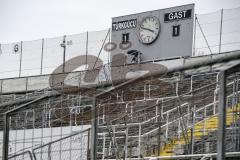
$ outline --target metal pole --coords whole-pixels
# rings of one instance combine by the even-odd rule
[[[20,50],[21,48],[20,56],[20,60],[19,73],[19,78],[21,76],[22,64],[22,40],[20,44],[21,44]]]
[[[194,23],[195,27],[194,25],[194,34],[193,47],[193,51],[192,55],[195,56],[196,56],[196,30],[197,26],[196,28],[197,24],[197,21],[196,23],[197,17],[196,19],[197,15],[198,14],[195,14],[195,18]]]
[[[66,52],[66,35],[64,35],[63,38],[63,42],[61,43],[61,47],[63,47],[63,74],[65,71],[65,66]]]
[[[219,45],[219,53],[221,53],[221,46],[222,36],[222,32],[223,18],[223,9],[221,9],[221,19],[220,28],[220,32]]]
[[[3,80],[1,80],[0,87],[0,94],[2,94],[3,90],[3,86],[2,88],[3,84]]]
[[[226,76],[225,71],[221,71],[219,75],[219,100],[218,111],[219,109],[218,118],[218,129],[217,146],[217,160],[225,160],[225,137],[226,119]]]
[[[240,144],[240,131],[239,133],[240,128],[238,127],[236,131],[237,136],[236,139],[237,137],[236,146],[237,146],[236,150],[239,150]],[[238,105],[239,101],[239,95],[237,92],[236,102]],[[237,84],[236,88],[239,88],[239,82],[237,79]],[[240,123],[238,122],[235,124],[239,126]]]
[[[161,131],[162,133],[161,128],[161,118],[162,116],[160,110],[161,110],[159,105],[156,107],[160,108],[158,109],[158,113],[159,117],[157,118],[158,120],[158,138],[157,136],[158,140],[157,138],[158,142],[158,156],[160,156],[161,146]],[[162,104],[161,107],[162,109]]]
[[[203,36],[209,50],[211,54],[213,54],[209,44],[206,37],[200,24],[196,16],[196,22],[198,23],[199,27],[200,30]]]
[[[8,114],[4,114],[4,124],[3,137],[3,141],[2,152],[3,160],[7,160],[8,159],[8,155],[9,141],[9,123]]]
[[[104,45],[106,41],[108,36],[110,33],[110,29],[109,29],[105,38],[103,42],[99,52],[98,51],[98,55],[96,61],[95,61],[92,69],[95,69],[96,64],[98,60],[103,48],[104,48]]]
[[[195,110],[196,112],[196,107],[194,104],[194,107],[192,109],[192,120],[191,135],[191,154],[194,154],[194,135],[193,137],[195,130],[194,131],[195,124],[195,120],[196,114]]]
[[[169,112],[167,112],[166,121],[166,131],[165,135],[167,142],[168,140],[168,124],[169,120],[168,122],[169,116]]]
[[[111,62],[110,55],[111,51],[110,53],[109,51],[108,56],[108,65],[110,65],[110,60]],[[111,41],[111,31],[109,34],[109,44]]]
[[[40,75],[42,75],[43,63],[43,59],[44,45],[44,37],[42,40],[42,44],[41,57],[41,62],[40,71]]]
[[[88,137],[87,150],[87,160],[90,160],[90,129],[88,129],[88,135],[87,139]]]
[[[24,78],[26,79],[26,84],[25,89],[26,93],[28,89],[29,77]]]
[[[86,64],[85,62],[86,66],[87,67],[88,61],[87,57],[88,55],[88,31],[86,34],[87,38],[86,36],[86,60],[85,58]],[[86,69],[87,69],[87,68],[86,68]]]
[[[138,158],[141,158],[141,124],[139,124],[139,131],[138,144],[139,149],[138,150],[139,154],[138,152]]]
[[[48,147],[48,160],[51,160],[51,144],[49,144]]]
[[[125,159],[123,160],[127,160],[128,154],[128,127],[126,127],[126,131],[125,144]]]
[[[91,129],[92,127],[91,131],[92,135],[91,136],[91,160],[96,160],[97,158],[97,114],[96,99],[94,98],[93,97],[92,114],[91,112],[92,116],[92,125]]]
[[[105,146],[106,140],[106,136],[107,135],[103,134],[103,141],[102,154],[102,160],[106,159],[105,158]]]
[[[2,44],[0,42],[0,56],[2,53]]]

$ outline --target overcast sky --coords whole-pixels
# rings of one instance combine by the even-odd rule
[[[111,27],[111,19],[112,17],[135,13],[146,11],[159,9],[192,3],[195,3],[196,13],[200,14],[204,13],[213,12],[222,8],[228,9],[229,8],[235,8],[240,6],[240,0],[144,0],[72,0],[0,0],[0,43],[6,43],[19,41],[32,40],[43,38],[47,38],[64,35],[81,33],[87,31],[92,31],[105,29]]]

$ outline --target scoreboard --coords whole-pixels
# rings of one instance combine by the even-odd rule
[[[183,56],[191,56],[192,54],[193,33],[194,19],[194,4],[185,5],[171,8],[157,10],[134,14],[112,18],[112,29],[111,42],[115,45],[113,49],[111,55],[113,56],[122,53],[128,56],[136,56],[136,54],[140,55],[141,61],[149,61],[159,59],[169,58]]]

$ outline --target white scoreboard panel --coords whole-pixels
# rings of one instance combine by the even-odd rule
[[[187,5],[170,8],[151,11],[135,14],[124,16],[116,17],[112,18],[112,32],[111,41],[114,48],[112,51],[112,56],[120,53],[124,53],[129,55],[135,52],[141,53],[141,61],[145,61],[182,56],[191,56],[192,54],[193,31],[194,17],[194,4]]]

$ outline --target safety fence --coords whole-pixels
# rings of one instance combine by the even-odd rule
[[[2,131],[0,133],[2,137],[7,130],[8,139],[7,143],[5,137],[2,141],[8,144],[0,147],[0,158],[3,150],[7,150],[9,159],[18,159],[27,160],[32,158],[36,160],[46,160],[44,159],[61,160],[88,159],[90,147],[90,129],[89,122],[86,122],[80,117],[84,115],[81,107],[82,103],[88,103],[88,106],[84,107],[84,109],[91,109],[91,101],[84,99],[82,99],[76,96],[54,96],[51,98],[42,99],[40,102],[24,107],[20,110],[16,110],[16,112],[11,112],[7,117],[8,122],[7,126],[3,124],[3,121],[0,122],[0,127]],[[3,131],[4,126],[8,129]]]
[[[0,44],[0,78],[19,77],[29,76],[36,75],[51,74],[56,68],[63,64],[70,59],[77,56],[90,55],[97,57],[102,60],[105,64],[109,63],[110,57],[108,52],[102,48],[106,43],[110,41],[110,34],[109,30],[101,30],[103,31],[88,32],[75,35],[71,35],[53,38],[48,38],[39,40],[31,41],[27,41],[8,44]],[[93,64],[96,62],[84,58],[84,61],[86,61],[86,64]],[[64,72],[64,70],[60,70],[59,72]]]
[[[225,130],[225,152],[238,152],[239,150],[239,96],[239,72],[235,72],[226,75],[227,81],[222,85],[220,79],[220,73],[215,73],[207,73],[178,78],[176,75],[172,77],[150,79],[142,80],[141,82],[127,86],[123,89],[116,90],[111,94],[119,95],[119,99],[114,101],[110,98],[100,106],[98,112],[100,125],[98,123],[98,142],[97,155],[99,159],[137,158],[161,156],[171,156],[175,157],[188,156],[199,154],[210,156],[208,154],[217,152],[217,147],[220,141],[217,140],[219,133]],[[218,107],[221,105],[220,96],[223,96],[220,90],[225,87],[225,99],[226,97],[225,111],[219,111],[224,108]],[[224,127],[219,131],[219,124],[222,118],[219,114],[223,115],[222,112],[226,113],[226,117],[223,119],[224,123]],[[132,90],[135,86],[139,90]],[[150,88],[147,86],[155,86]],[[154,92],[158,93],[155,96]]]
[[[240,8],[236,8],[232,9],[223,9],[212,13],[204,14],[198,14],[196,15],[195,24],[195,33],[194,46],[193,55],[201,55],[214,54],[227,51],[240,50],[240,21],[238,17],[240,16]]]
[[[52,38],[40,39],[41,40],[19,42],[8,44],[0,44],[0,79],[7,78],[50,74],[57,68],[69,60],[74,57],[81,56],[92,55],[102,60],[103,64],[109,64],[111,57],[109,47],[114,47],[106,45],[111,41],[111,29],[99,31],[82,33],[75,35],[70,35]],[[234,9],[225,9],[213,13],[203,14],[197,14],[195,18],[195,28],[193,44],[193,52],[192,54],[197,56],[229,51],[238,50],[240,49],[240,21],[238,17],[240,16],[240,11],[239,7]],[[86,64],[93,64],[96,62],[83,57]],[[83,66],[79,69],[82,70],[86,69],[87,65]],[[63,69],[58,71],[58,73],[64,72],[64,66]]]
[[[31,148],[25,148],[29,150],[22,152],[21,150],[11,155],[10,153],[8,160],[44,160],[48,159],[49,160],[66,160],[89,159],[90,153],[89,154],[90,143],[89,145],[90,139],[90,129],[88,129],[83,131],[74,133],[67,136],[45,144],[34,148],[31,151]]]
[[[89,151],[90,143],[89,145],[90,135],[90,129],[87,129],[89,130],[83,132],[77,133],[49,143],[34,149],[33,150],[33,155],[35,159],[36,160],[43,160],[47,159],[56,160],[65,160],[89,159],[90,153],[89,155]]]

